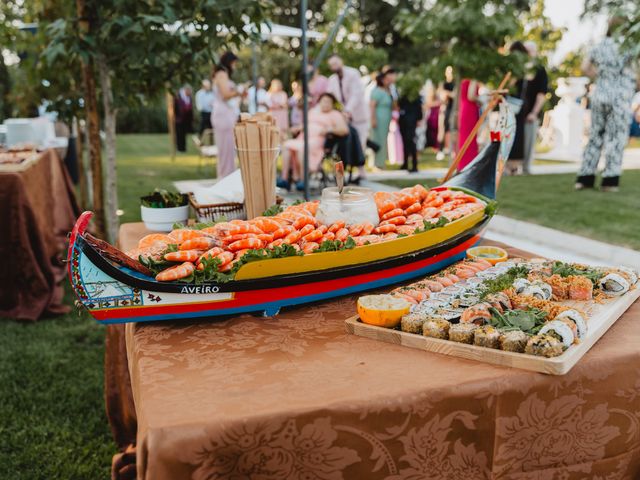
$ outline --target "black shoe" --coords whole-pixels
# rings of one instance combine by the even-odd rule
[[[619,183],[619,176],[613,176],[611,177],[602,177],[601,188],[602,191],[618,191]]]
[[[595,175],[588,175],[584,176],[578,176],[575,185],[575,189],[577,190],[581,190],[589,188],[594,188],[595,180]]]
[[[419,171],[417,167],[415,167],[409,170],[407,171],[410,173],[417,173]]]

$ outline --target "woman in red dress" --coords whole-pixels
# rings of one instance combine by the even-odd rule
[[[464,79],[461,83],[460,88],[460,95],[458,115],[458,141],[457,150],[459,151],[467,139],[478,120],[480,115],[479,99],[478,96],[479,86],[477,81],[468,79]],[[474,137],[465,153],[457,166],[459,172],[476,157],[478,153],[478,148],[477,139]]]

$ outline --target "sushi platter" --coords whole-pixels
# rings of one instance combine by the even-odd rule
[[[480,260],[466,260],[451,266],[439,274],[394,290],[387,295],[372,295],[361,297],[358,302],[358,314],[346,320],[346,329],[348,333],[380,341],[476,361],[556,375],[566,374],[640,296],[637,272],[624,267],[598,267],[543,260],[511,259],[494,265]]]

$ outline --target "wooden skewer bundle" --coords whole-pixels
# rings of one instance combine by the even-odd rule
[[[245,202],[248,218],[253,218],[261,215],[264,211],[275,203],[276,164],[277,152],[280,140],[280,131],[275,125],[275,120],[270,114],[261,112],[254,115],[242,114],[240,120],[234,128],[234,137],[240,165],[245,196]]]

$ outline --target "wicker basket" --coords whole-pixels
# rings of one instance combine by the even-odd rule
[[[189,193],[189,202],[195,211],[197,222],[217,222],[222,217],[226,218],[226,220],[246,219],[246,212],[244,203],[238,203],[234,202],[217,204],[200,204],[197,202],[193,193]]]

